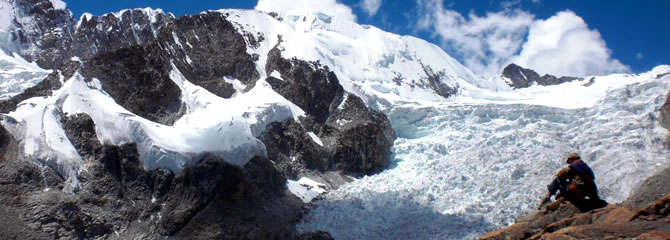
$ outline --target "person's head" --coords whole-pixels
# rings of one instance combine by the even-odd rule
[[[580,156],[576,153],[570,153],[566,159],[566,163],[569,164],[573,163],[572,162],[576,160],[580,160]]]

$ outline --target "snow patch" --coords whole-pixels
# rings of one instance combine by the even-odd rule
[[[326,188],[327,188],[325,184],[319,183],[311,179],[304,177],[297,181],[291,180],[287,180],[287,186],[290,192],[299,198],[305,203],[308,203],[320,195],[327,192]]]
[[[310,131],[308,132],[307,133],[315,143],[317,143],[319,146],[323,146],[323,143],[321,139],[314,133]]]
[[[55,10],[56,9],[66,9],[67,5],[66,3],[61,0],[50,0]]]
[[[280,73],[276,70],[273,70],[270,75],[270,76],[283,81],[283,78],[282,78]]]

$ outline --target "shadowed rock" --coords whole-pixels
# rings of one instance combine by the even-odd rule
[[[178,86],[170,79],[169,74],[171,67],[168,58],[157,43],[145,46],[136,46],[98,55],[86,63],[83,68],[83,74],[89,81],[94,78],[100,80],[103,88],[116,102],[133,113],[152,121],[170,125],[183,114],[181,107],[182,105],[180,98],[181,92]]]
[[[321,133],[327,142],[335,143],[331,145],[326,145],[331,156],[330,166],[335,169],[342,170],[355,176],[359,176],[377,173],[387,168],[390,162],[391,156],[391,149],[395,137],[395,133],[391,126],[390,122],[386,116],[380,112],[369,109],[361,99],[354,95],[349,94],[346,99],[341,108],[337,108],[331,116],[327,119],[326,124]]]

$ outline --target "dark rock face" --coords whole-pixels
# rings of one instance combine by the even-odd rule
[[[296,59],[287,60],[281,57],[281,52],[276,46],[268,54],[268,60],[265,69],[268,74],[278,70],[283,80],[271,77],[265,80],[270,84],[275,91],[300,107],[311,116],[317,125],[312,129],[318,129],[320,123],[323,123],[341,100],[343,95],[344,91],[337,78],[333,72],[329,71],[327,67],[321,65],[315,62],[308,62]]]
[[[262,36],[244,36],[238,32],[223,14],[213,12],[178,18],[161,12],[141,9],[125,10],[118,16],[114,14],[107,14],[103,16],[85,16],[77,27],[68,10],[55,10],[49,0],[17,0],[19,14],[30,16],[37,26],[18,22],[12,29],[12,41],[19,43],[15,50],[29,60],[37,60],[39,66],[46,69],[54,69],[58,71],[37,86],[21,95],[0,103],[0,111],[7,112],[14,110],[19,102],[31,97],[49,95],[51,90],[60,86],[57,80],[58,72],[62,73],[67,80],[80,66],[72,67],[71,57],[76,56],[85,62],[83,68],[86,73],[96,72],[101,69],[87,69],[92,65],[87,63],[122,54],[128,54],[140,48],[144,49],[145,53],[154,52],[148,61],[155,66],[153,75],[161,73],[157,86],[168,86],[165,94],[169,97],[158,96],[164,104],[156,109],[137,109],[148,107],[138,104],[133,108],[128,108],[128,100],[110,85],[111,76],[104,91],[117,93],[111,95],[126,108],[143,117],[163,123],[170,124],[176,119],[179,107],[175,107],[174,88],[164,81],[168,77],[172,62],[192,82],[221,97],[228,98],[236,91],[232,84],[225,81],[224,77],[238,79],[249,88],[253,87],[259,76],[254,61],[258,58],[247,54],[247,40],[251,46],[263,40]],[[154,48],[159,48],[163,56],[156,58],[157,52]],[[102,80],[104,76],[94,75]]]
[[[445,75],[444,71],[434,72],[432,68],[422,63],[423,70],[427,77],[428,86],[432,89],[439,95],[445,98],[448,98],[454,95],[458,92],[458,86],[450,86],[444,83],[443,79]]]
[[[120,16],[113,14],[108,14],[101,16],[96,16],[84,17],[79,25],[74,31],[72,37],[72,44],[69,50],[69,55],[74,56],[78,56],[83,59],[89,59],[101,53],[110,52],[139,45],[151,44],[155,42],[158,33],[170,22],[174,20],[174,16],[155,11],[153,16],[141,9],[125,10]]]
[[[509,86],[516,89],[521,88],[525,88],[529,87],[534,83],[544,86],[552,85],[556,85],[576,80],[580,80],[580,78],[572,77],[567,77],[565,76],[558,78],[552,75],[546,74],[542,76],[530,69],[523,68],[515,64],[510,64],[505,67],[503,71],[502,76],[508,79],[511,82],[508,82]]]
[[[669,92],[667,96],[666,94],[666,100],[664,104],[662,105],[660,113],[660,122],[663,127],[670,130],[670,94]]]
[[[348,95],[341,109],[339,108],[330,116],[326,122],[326,127],[328,130],[321,134],[326,138],[334,138],[335,145],[329,148],[332,158],[330,162],[331,168],[343,170],[347,173],[359,176],[377,173],[388,167],[391,159],[391,148],[395,139],[395,133],[391,126],[390,122],[384,114],[367,108],[363,101],[355,95]]]
[[[283,173],[286,178],[295,179],[307,169],[322,171],[328,170],[329,166],[323,148],[317,145],[307,134],[305,129],[298,123],[290,119],[283,122],[273,122],[267,126],[261,137],[262,142],[264,142],[268,151],[268,158],[273,160],[279,171]]]
[[[228,98],[235,92],[233,85],[225,81],[224,77],[237,79],[252,88],[259,76],[254,64],[253,57],[246,52],[247,44],[243,36],[237,32],[230,22],[226,20],[226,16],[220,13],[211,12],[195,15],[187,15],[176,19],[171,15],[167,15],[159,12],[150,17],[143,9],[127,10],[119,18],[111,14],[84,20],[76,31],[70,54],[74,56],[81,56],[85,59],[94,58],[98,55],[138,46],[146,46],[157,45],[168,59],[192,82],[221,97]],[[170,69],[166,69],[167,76]]]
[[[262,140],[268,149],[268,156],[283,170],[286,177],[293,178],[305,169],[320,171],[342,171],[349,175],[360,176],[376,173],[386,168],[389,164],[391,156],[391,148],[395,135],[389,121],[385,115],[367,107],[361,99],[351,93],[346,95],[335,74],[319,64],[293,59],[289,60],[282,58],[280,49],[276,47],[269,52],[266,68],[267,73],[278,71],[282,79],[270,77],[266,80],[274,90],[303,109],[308,115],[298,124],[291,121],[279,124],[272,124],[266,129]],[[323,140],[324,146],[318,146],[307,136],[306,131],[312,131]]]
[[[123,107],[138,115],[153,121],[167,124],[171,124],[182,115],[180,111],[182,104],[180,98],[181,92],[179,88],[169,77],[170,65],[168,59],[157,44],[132,47],[98,55],[83,66],[83,75],[89,79],[96,78],[100,80],[104,89]]]
[[[62,119],[63,123],[62,124],[68,138],[78,152],[81,157],[94,157],[99,154],[98,150],[102,148],[97,138],[96,137],[95,124],[88,114],[77,114],[72,116],[66,116]]]
[[[246,84],[248,88],[253,87],[259,76],[252,56],[247,53],[247,44],[243,36],[239,34],[230,22],[226,20],[226,16],[216,12],[208,12],[203,14],[183,16],[170,23],[159,36],[162,42],[168,42],[176,65],[187,78],[194,83],[221,97],[228,98],[236,91],[231,84],[224,81],[224,77],[237,79]]]
[[[22,16],[22,19],[14,18],[9,29],[10,36],[9,40],[15,44],[14,48],[25,58],[30,61],[35,61],[41,66],[48,68],[52,68],[70,57],[61,53],[63,52],[59,49],[66,49],[70,43],[69,34],[72,31],[73,21],[71,14],[68,9],[55,9],[50,0],[10,0],[9,4],[14,4],[16,8],[15,16]]]
[[[1,125],[0,126],[0,156],[4,155],[4,153],[9,149],[7,149],[13,140],[13,138],[11,134]]]

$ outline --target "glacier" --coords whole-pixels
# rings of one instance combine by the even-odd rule
[[[326,194],[323,200],[317,201],[314,208],[299,227],[303,231],[326,230],[337,239],[472,239],[488,232],[513,223],[514,219],[533,210],[546,192],[546,187],[557,170],[564,166],[564,157],[571,152],[579,152],[595,172],[601,197],[612,203],[621,202],[645,179],[669,165],[668,151],[663,145],[669,131],[661,127],[658,120],[661,106],[670,87],[669,76],[657,78],[660,74],[670,71],[670,66],[663,66],[641,75],[614,75],[601,77],[597,80],[617,85],[617,81],[630,83],[621,87],[601,88],[581,87],[583,91],[592,91],[591,96],[603,96],[591,100],[591,107],[576,103],[577,108],[562,108],[537,104],[511,104],[506,101],[479,103],[455,103],[431,106],[417,104],[394,107],[388,114],[399,136],[394,145],[395,166],[385,172],[354,181]],[[549,98],[536,86],[528,91],[540,93],[516,97],[524,102],[534,100],[541,104]],[[564,104],[571,99],[553,98],[555,106]],[[569,85],[561,87],[570,92]]]

